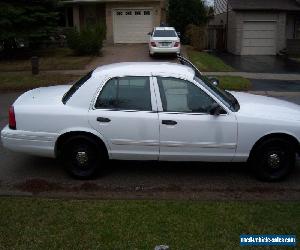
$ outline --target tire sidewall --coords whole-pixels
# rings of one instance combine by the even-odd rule
[[[292,171],[295,165],[296,154],[295,151],[291,145],[287,140],[280,138],[272,138],[274,139],[269,139],[265,141],[258,146],[255,151],[251,158],[251,163],[254,173],[258,179],[269,182],[273,182],[280,181],[286,178]],[[273,173],[268,172],[271,171],[266,164],[267,156],[273,150],[281,150],[284,154],[283,162],[279,170]]]
[[[68,173],[72,176],[77,179],[86,180],[95,178],[99,173],[101,168],[101,164],[105,159],[103,151],[96,141],[91,138],[84,136],[74,136],[66,141],[63,145],[62,156],[62,160]],[[74,164],[75,159],[74,158],[74,153],[80,151],[84,151],[88,151],[88,155],[91,161],[86,169],[81,169],[78,165]]]

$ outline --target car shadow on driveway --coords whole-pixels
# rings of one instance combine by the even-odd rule
[[[278,56],[241,56],[235,55],[228,53],[217,53],[216,55],[220,58],[226,63],[236,69],[236,71],[242,72],[259,73],[277,73],[283,74],[300,73],[300,63],[296,62],[296,61],[285,58]]]

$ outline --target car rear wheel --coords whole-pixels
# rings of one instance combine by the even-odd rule
[[[82,136],[78,136],[68,140],[64,145],[63,148],[62,158],[67,171],[74,177],[78,179],[91,179],[97,176],[102,168],[106,160],[105,154],[101,148],[96,141],[88,137]]]
[[[281,138],[273,138],[265,141],[258,146],[252,156],[250,160],[252,167],[257,178],[261,180],[266,181],[273,182],[282,180],[288,176],[291,172],[295,166],[296,153],[294,149],[289,141]]]

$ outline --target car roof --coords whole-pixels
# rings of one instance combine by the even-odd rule
[[[122,76],[141,76],[162,75],[167,75],[171,76],[176,75],[183,75],[189,77],[194,77],[195,73],[194,69],[190,68],[190,67],[175,63],[161,62],[126,62],[122,63],[119,63],[102,66],[94,70],[93,76],[97,77],[99,75],[108,75],[113,77]]]
[[[173,27],[156,27],[155,30],[174,30],[175,32],[175,28]]]

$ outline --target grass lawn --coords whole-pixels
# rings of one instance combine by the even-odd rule
[[[160,244],[168,244],[172,250],[219,249],[239,249],[239,234],[295,234],[299,236],[300,231],[299,202],[203,202],[137,201],[70,201],[27,198],[0,198],[0,249],[99,249],[104,250],[151,249]]]
[[[219,79],[220,83],[220,87],[227,90],[238,91],[249,91],[251,87],[251,81],[248,79],[242,77],[234,76],[218,76],[215,78]]]
[[[19,91],[31,89],[44,86],[49,86],[53,85],[66,84],[70,83],[79,78],[79,76],[68,75],[56,74],[40,74],[36,76],[34,76],[30,73],[0,73],[0,91]]]
[[[189,58],[193,63],[196,67],[198,67],[200,71],[207,72],[232,72],[236,70],[230,66],[226,64],[219,58],[213,55],[206,52],[200,52],[193,49],[189,47],[188,49],[187,47],[187,53]]]
[[[65,48],[61,49],[50,49],[38,51],[36,53],[40,58],[40,70],[77,70],[84,69],[87,65],[93,61],[94,57],[90,56],[83,56],[81,57],[77,56],[73,56],[71,50]],[[26,60],[0,60],[0,72],[17,71],[31,71],[31,64],[30,59]]]

